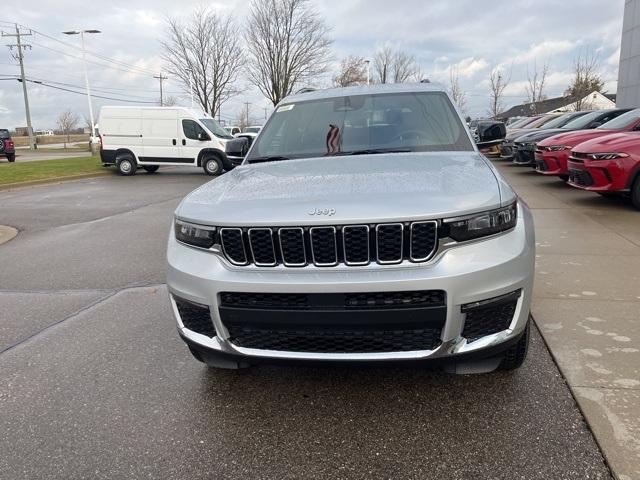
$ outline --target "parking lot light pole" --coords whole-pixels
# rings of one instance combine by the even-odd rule
[[[93,138],[95,135],[95,128],[91,96],[90,88],[87,69],[86,60],[86,55],[84,39],[84,33],[90,33],[92,34],[97,33],[101,33],[100,30],[92,29],[86,29],[82,30],[66,31],[62,32],[66,35],[81,35],[82,55],[84,72],[87,95],[89,109],[90,123],[91,129],[90,138]]]
[[[370,83],[370,60],[364,60],[365,65],[366,63],[367,75],[367,85],[371,84]]]
[[[189,68],[184,71],[188,72],[189,76],[189,88],[190,92],[191,108],[192,110],[194,107],[194,96],[192,82],[193,84],[193,70]]]

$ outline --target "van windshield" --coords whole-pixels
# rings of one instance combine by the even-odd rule
[[[228,131],[221,127],[218,122],[211,118],[203,118],[199,120],[211,133],[220,138],[229,139],[233,138]]]
[[[467,130],[444,92],[412,92],[408,93],[391,93],[330,97],[279,105],[255,141],[246,160],[302,158],[368,153],[447,151],[475,151]]]

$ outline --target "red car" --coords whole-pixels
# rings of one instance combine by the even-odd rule
[[[640,209],[640,132],[616,133],[584,142],[574,148],[568,162],[569,184],[572,186],[606,195],[618,193],[629,194],[635,208]]]
[[[15,148],[13,140],[11,138],[9,131],[6,129],[0,129],[0,157],[6,157],[9,162],[15,162]]]
[[[574,131],[553,136],[541,141],[537,144],[535,153],[536,171],[541,174],[558,176],[565,181],[569,178],[568,163],[569,156],[573,147],[589,140],[609,135],[615,132],[630,132],[640,130],[640,108],[621,115],[595,129]]]

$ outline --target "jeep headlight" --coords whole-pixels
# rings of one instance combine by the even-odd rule
[[[445,221],[444,223],[448,228],[448,236],[454,240],[459,241],[465,241],[491,235],[514,228],[517,221],[517,201],[512,204],[513,205],[463,218]]]
[[[194,224],[177,219],[176,218],[174,224],[175,236],[177,240],[183,243],[201,248],[209,249],[214,245],[216,236],[216,228],[213,227]]]

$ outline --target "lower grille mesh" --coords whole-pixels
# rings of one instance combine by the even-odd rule
[[[229,326],[230,340],[233,344],[240,347],[260,349],[299,352],[326,353],[367,353],[430,350],[436,348],[440,343],[440,328],[435,328],[412,330],[366,331],[351,330],[330,332],[326,331],[303,331],[299,332],[287,330],[263,329],[238,326]]]
[[[209,308],[206,306],[199,305],[177,297],[173,297],[182,322],[185,328],[209,337],[214,337],[216,334],[212,321]]]
[[[466,338],[470,342],[482,337],[506,330],[509,326],[514,316],[517,304],[517,299],[506,303],[493,306],[481,307],[470,310],[466,313],[466,318],[462,336]]]

